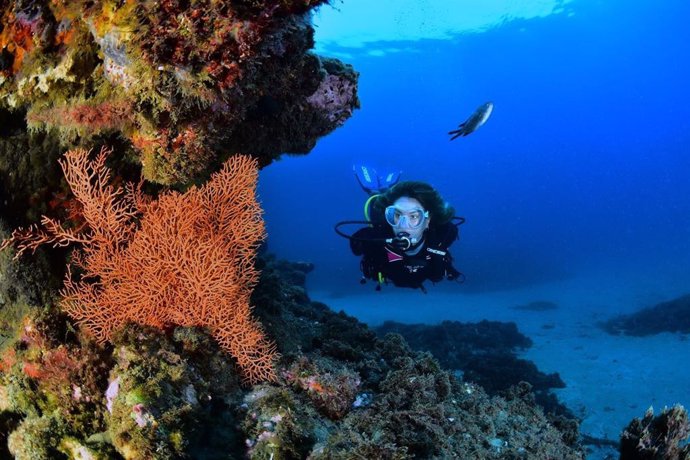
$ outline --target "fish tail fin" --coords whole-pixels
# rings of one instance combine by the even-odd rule
[[[450,139],[451,141],[457,138],[466,134],[463,129],[457,129],[459,130],[454,130],[447,133],[452,136]]]

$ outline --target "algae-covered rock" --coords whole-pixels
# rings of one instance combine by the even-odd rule
[[[67,458],[77,460],[111,460],[115,458],[117,454],[109,443],[83,441],[72,437],[67,436],[62,438],[58,447],[59,451],[64,454]]]
[[[243,423],[243,430],[246,435],[245,443],[248,457],[254,459],[268,459],[272,458],[291,459],[305,459],[314,440],[314,418],[311,410],[287,388],[278,388],[265,385],[256,387],[245,396],[242,407],[247,411]]]
[[[47,258],[42,255],[35,257],[23,264],[18,264],[13,258],[14,254],[12,250],[0,251],[0,372],[8,370],[15,362],[14,349],[23,336],[27,322],[27,318],[45,316],[51,308],[52,302],[60,283],[52,273]],[[9,234],[2,219],[0,217],[0,241],[7,238]]]
[[[310,52],[314,45],[310,11],[326,1],[288,1],[282,0],[217,2],[209,0],[144,2],[106,0],[53,2],[46,0],[33,1],[28,8],[24,1],[15,0],[0,5],[0,109],[26,120],[30,130],[54,133],[63,148],[78,143],[85,147],[98,138],[125,139],[122,155],[136,154],[146,179],[165,184],[185,184],[206,174],[230,154],[244,153],[256,156],[264,166],[284,153],[308,153],[314,146],[317,139],[340,126],[360,104],[357,95],[357,73],[350,67],[334,59],[323,60]]]
[[[47,415],[39,417],[28,417],[24,419],[17,429],[11,433],[8,439],[8,445],[10,453],[18,460],[50,460],[60,456],[58,447],[64,428],[58,416]]]
[[[547,413],[568,414],[567,407],[558,404],[550,388],[564,388],[565,384],[557,373],[547,374],[540,371],[533,362],[518,357],[517,349],[523,350],[532,346],[532,340],[519,332],[515,323],[483,320],[475,323],[463,323],[455,321],[444,321],[436,325],[418,324],[404,324],[388,320],[374,329],[381,337],[388,333],[400,333],[414,350],[430,351],[446,370],[462,373],[463,380],[476,383],[486,390],[489,395],[495,395],[503,393],[521,382],[529,382],[538,402]]]
[[[284,373],[286,381],[304,392],[309,399],[314,408],[326,417],[333,420],[341,419],[349,412],[354,403],[361,384],[361,377],[346,365],[327,358],[317,356],[314,360],[303,356],[295,361]]]
[[[375,458],[465,458],[466,452],[472,452],[472,458],[542,458],[581,459],[585,457],[577,447],[566,443],[564,434],[551,426],[539,408],[530,399],[490,397],[478,386],[457,381],[449,374],[441,369],[437,361],[427,354],[411,352],[400,336],[391,335],[386,340],[384,356],[391,364],[391,369],[371,397],[372,403],[350,412],[341,425],[333,429],[326,441],[315,446],[310,458],[318,459]]]
[[[91,434],[105,430],[104,416],[105,406],[102,396],[102,391],[110,364],[105,354],[90,341],[65,328],[65,318],[55,311],[42,312],[35,310],[24,316],[19,334],[13,344],[2,351],[2,368],[0,374],[1,411],[19,422],[2,427],[16,440],[10,445],[19,457],[25,450],[23,446],[37,446],[48,445],[45,449],[37,447],[36,452],[51,452],[60,445],[63,439],[68,437],[84,442]],[[98,453],[104,449],[86,446],[91,450]]]
[[[117,363],[111,371],[109,385],[105,393],[108,411],[108,433],[117,451],[126,459],[155,458],[164,459],[198,455],[212,450],[223,439],[226,449],[236,443],[231,414],[222,414],[239,394],[239,378],[232,364],[205,333],[189,328],[178,328],[172,338],[151,329],[133,325],[124,330],[114,341],[114,353]],[[215,410],[219,410],[220,415],[211,415]]]
[[[52,194],[59,186],[61,175],[57,161],[60,151],[59,146],[54,136],[44,132],[31,134],[27,132],[25,124],[22,120],[22,114],[18,114],[12,119],[9,113],[0,108],[0,119],[6,119],[6,132],[0,135],[0,216],[7,220],[8,225],[24,224],[27,220],[36,221],[49,210]],[[16,118],[21,121],[16,124]]]
[[[11,433],[8,438],[9,453],[17,460],[52,460],[59,459],[82,460],[111,460],[117,458],[116,453],[109,444],[97,443],[79,440],[66,434],[68,426],[58,413],[49,416],[35,417],[28,417],[22,421],[18,428]]]

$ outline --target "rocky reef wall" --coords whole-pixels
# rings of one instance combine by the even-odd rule
[[[321,58],[311,52],[314,42],[309,12],[325,1],[296,0],[232,1],[195,0],[189,1],[3,1],[0,11],[0,119],[15,119],[13,131],[48,132],[63,149],[79,146],[87,148],[107,140],[123,156],[141,165],[145,179],[165,185],[184,185],[208,174],[229,156],[239,152],[257,157],[261,165],[266,165],[284,153],[308,153],[319,138],[341,125],[358,106],[356,71],[338,60]]]

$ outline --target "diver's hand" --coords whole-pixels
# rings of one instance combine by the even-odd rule
[[[460,279],[464,282],[464,275],[453,267],[449,266],[446,270],[446,278],[447,280],[452,281]]]

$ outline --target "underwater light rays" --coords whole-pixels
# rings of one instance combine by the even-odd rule
[[[479,2],[474,0],[378,0],[374,3],[369,0],[348,0],[344,2],[320,8],[314,15],[316,49],[321,54],[341,54],[349,52],[358,53],[363,51],[372,55],[384,55],[385,51],[372,53],[371,48],[379,49],[378,42],[389,43],[383,47],[390,47],[390,42],[413,41],[428,39],[448,40],[465,33],[480,33],[519,19],[524,20],[544,17],[565,12],[566,6],[574,0],[483,0]]]

